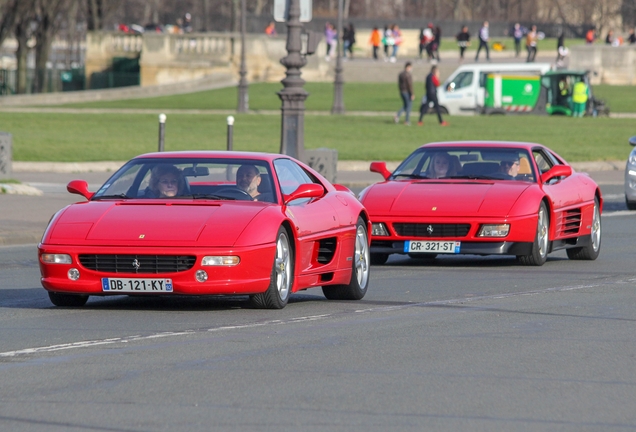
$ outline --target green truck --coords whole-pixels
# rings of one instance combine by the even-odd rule
[[[588,87],[588,99],[585,116],[609,115],[609,109],[602,100],[594,98],[591,86],[589,82],[589,72],[561,70],[547,72],[543,75],[529,74],[524,75],[492,74],[486,75],[484,106],[481,110],[482,114],[527,114],[572,116],[572,90],[577,82],[584,81]]]

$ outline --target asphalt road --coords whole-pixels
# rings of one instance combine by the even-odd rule
[[[373,267],[368,295],[359,302],[331,302],[315,289],[293,295],[289,305],[279,312],[249,309],[244,298],[92,298],[83,309],[53,308],[40,284],[35,245],[0,246],[0,430],[41,431],[83,430],[110,431],[238,430],[243,431],[352,430],[591,431],[636,429],[636,343],[636,310],[634,256],[634,212],[625,212],[616,173],[595,175],[608,199],[603,218],[602,254],[596,262],[569,261],[563,251],[553,254],[542,268],[520,267],[512,258],[447,256],[426,264],[392,256],[387,265]]]

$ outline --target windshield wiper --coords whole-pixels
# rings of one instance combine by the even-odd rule
[[[194,199],[201,199],[222,200],[234,200],[237,198],[231,197],[222,196],[211,194],[193,194],[192,197]]]
[[[392,176],[394,177],[393,178],[399,177],[403,177],[417,179],[428,179],[428,177],[426,176],[421,175],[417,174],[396,174]]]
[[[124,193],[120,193],[122,194],[103,195],[93,198],[96,200],[99,199],[127,199],[131,198],[129,197]]]

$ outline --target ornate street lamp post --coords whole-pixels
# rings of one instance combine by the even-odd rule
[[[343,0],[338,0],[337,36],[337,54],[335,70],[334,93],[333,105],[331,111],[332,114],[344,114],[345,112],[343,97],[343,84],[344,82],[342,74],[343,70],[342,63],[343,50],[342,49],[343,21]]]
[[[279,61],[286,67],[286,77],[281,81],[284,87],[278,94],[282,102],[282,109],[281,145],[280,153],[302,160],[304,151],[304,113],[305,109],[304,102],[309,94],[303,87],[305,81],[300,77],[301,73],[300,69],[307,64],[305,56],[301,54],[302,43],[301,38],[302,24],[300,20],[300,0],[290,0],[287,24],[288,29],[286,47],[288,55]]]
[[[248,83],[246,78],[245,51],[246,15],[246,0],[241,0],[241,49],[240,68],[239,72],[240,78],[238,86],[238,101],[237,112],[244,113],[248,111]]]

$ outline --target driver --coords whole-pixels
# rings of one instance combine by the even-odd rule
[[[261,177],[260,173],[258,169],[255,165],[246,164],[239,167],[237,171],[236,178],[236,183],[237,187],[249,194],[254,200],[258,200],[259,193],[258,188],[261,182]]]
[[[515,178],[518,174],[520,166],[520,160],[518,155],[511,155],[500,162],[500,172],[501,172]]]

